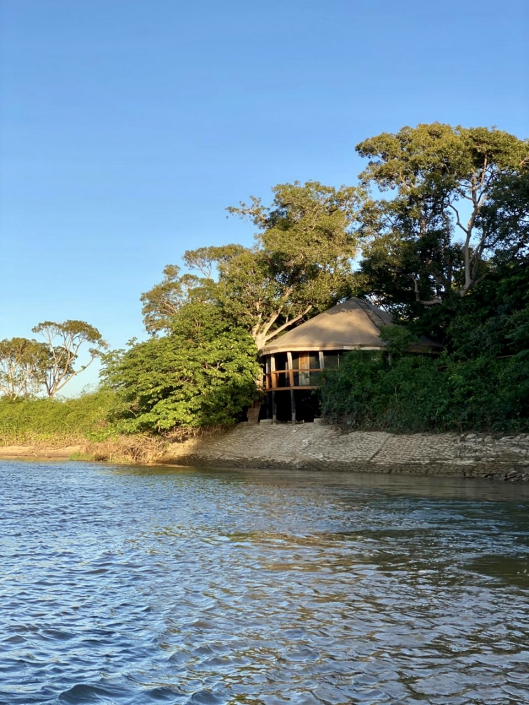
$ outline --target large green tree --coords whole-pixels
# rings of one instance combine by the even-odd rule
[[[165,336],[151,338],[145,342],[134,344],[127,350],[108,354],[104,360],[103,380],[117,392],[120,401],[114,414],[119,420],[121,429],[127,432],[155,431],[162,432],[176,428],[193,428],[232,423],[259,396],[255,381],[259,375],[255,346],[248,332],[240,328],[232,327],[215,304],[191,302],[181,306],[171,318],[171,327]]]
[[[506,209],[515,206],[508,200],[509,185],[524,171],[529,153],[529,143],[498,129],[453,127],[438,123],[420,125],[415,128],[405,127],[395,134],[387,133],[365,140],[357,146],[358,153],[370,160],[360,179],[366,187],[372,187],[371,197],[363,204],[362,229],[365,238],[364,259],[362,266],[365,287],[390,306],[443,303],[453,296],[465,297],[487,273],[489,257],[503,250],[521,244],[520,215],[512,209],[509,234],[498,222],[499,212],[497,201],[502,199]],[[524,183],[517,182],[518,202],[523,199]]]
[[[17,337],[0,341],[0,393],[12,400],[37,394],[45,383],[47,370],[50,362],[48,349],[46,345],[30,339]]]
[[[431,334],[444,342],[446,348],[440,358],[414,356],[401,349],[399,353],[383,354],[353,352],[345,358],[338,371],[330,372],[321,392],[324,413],[331,419],[344,421],[357,428],[394,430],[400,432],[452,430],[511,431],[529,429],[529,181],[526,143],[498,130],[452,128],[440,124],[403,129],[396,135],[382,135],[359,145],[360,152],[372,159],[362,178],[376,187],[364,207],[362,227],[367,240],[360,272],[366,291],[400,314],[413,334]]]
[[[273,202],[266,206],[258,199],[252,198],[250,203],[227,209],[231,213],[250,220],[258,229],[253,247],[249,248],[238,245],[219,247],[205,247],[186,252],[183,259],[188,271],[182,275],[176,266],[167,266],[163,281],[142,296],[146,327],[152,332],[171,326],[171,319],[185,303],[191,301],[214,302],[233,326],[241,327],[249,332],[258,350],[275,337],[307,316],[327,308],[352,292],[352,261],[357,251],[358,240],[355,224],[361,197],[360,189],[351,187],[333,188],[314,182],[277,185],[273,190]]]

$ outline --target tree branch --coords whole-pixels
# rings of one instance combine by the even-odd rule
[[[272,334],[268,336],[265,336],[265,343],[272,339],[284,330],[292,325],[301,319],[311,310],[313,306],[309,305],[302,313],[290,320],[288,320],[281,326],[275,330],[274,330]]]

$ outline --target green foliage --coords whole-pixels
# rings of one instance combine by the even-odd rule
[[[434,428],[444,430],[438,427],[442,417],[443,400],[447,398],[447,382],[444,375],[438,371],[437,362],[430,358],[418,356],[405,356],[390,364],[385,353],[361,351],[354,351],[344,356],[339,368],[325,373],[321,393],[323,414],[332,421],[346,424],[353,428],[399,432],[418,432]]]
[[[8,445],[42,443],[48,442],[65,445],[86,440],[101,440],[112,432],[106,418],[116,403],[115,394],[108,389],[82,395],[72,399],[29,399],[13,401],[6,399],[0,399],[0,445]]]
[[[382,430],[399,433],[458,431],[470,430],[487,431],[529,431],[529,357],[524,355],[501,359],[484,357],[463,361],[448,357],[436,358],[407,355],[391,362],[382,353],[352,352],[345,356],[340,368],[325,373],[321,393],[323,414],[330,420],[363,430]]]
[[[526,166],[529,153],[529,143],[497,129],[455,127],[435,123],[403,128],[396,134],[383,133],[356,146],[360,155],[369,158],[369,164],[361,176],[364,183],[388,192],[388,199],[366,199],[363,206],[361,230],[364,236],[364,259],[361,266],[364,291],[374,295],[398,312],[403,310],[409,315],[419,315],[421,306],[448,302],[449,298],[466,296],[489,271],[488,258],[508,249],[527,247],[527,181]]]
[[[44,383],[46,378],[46,371],[49,365],[49,352],[47,346],[34,340],[16,337],[9,340],[5,339],[0,342],[0,393],[13,400],[31,396],[37,393]]]
[[[386,344],[388,352],[390,356],[402,356],[413,343],[415,342],[413,333],[404,327],[395,325],[387,325],[380,329],[380,337]]]
[[[388,192],[388,198],[365,200],[361,218],[364,247],[359,277],[364,293],[393,312],[401,327],[389,327],[381,333],[388,346],[385,354],[351,353],[337,371],[327,373],[321,394],[325,415],[358,428],[382,429],[400,432],[458,430],[510,431],[529,430],[529,143],[496,129],[452,127],[435,123],[372,138],[358,145],[357,151],[371,161],[361,176],[363,183]],[[445,344],[445,351],[440,358],[414,356],[407,351],[411,341],[425,334]]]
[[[76,320],[68,320],[62,323],[47,321],[40,323],[31,330],[35,333],[40,334],[44,339],[48,352],[48,363],[46,367],[43,382],[47,393],[50,398],[54,396],[73,378],[86,369],[96,358],[101,356],[103,352],[108,346],[97,329],[84,321]],[[90,360],[76,370],[74,366],[79,356],[80,349],[87,344],[91,346],[88,350]]]
[[[529,244],[529,143],[497,129],[455,127],[434,123],[372,137],[359,144],[356,151],[369,160],[359,187],[334,189],[316,182],[277,185],[268,207],[256,198],[228,211],[250,220],[258,229],[254,248],[231,245],[186,251],[183,262],[192,273],[181,274],[177,267],[166,267],[164,281],[142,296],[147,329],[168,331],[167,340],[154,341],[130,353],[130,390],[148,369],[152,386],[143,394],[130,397],[127,406],[131,428],[169,428],[172,423],[201,425],[207,417],[200,403],[205,380],[191,373],[192,381],[182,381],[185,369],[198,369],[208,347],[181,360],[174,343],[180,339],[173,326],[190,304],[213,309],[226,325],[225,333],[242,329],[250,334],[258,350],[285,330],[354,293],[362,293],[392,312],[398,325],[382,329],[386,353],[352,353],[339,370],[326,374],[322,397],[326,416],[363,428],[384,428],[398,431],[527,428],[529,315],[527,259]],[[424,334],[446,346],[441,359],[412,355],[413,343]],[[353,271],[352,262],[360,241],[364,246],[359,271]],[[153,379],[168,380],[158,386]]]
[[[314,181],[302,185],[298,182],[278,185],[273,188],[274,199],[270,206],[264,206],[259,199],[252,197],[251,205],[242,204],[238,207],[231,207],[227,211],[251,220],[260,230],[257,240],[265,252],[274,257],[281,268],[286,271],[315,266],[320,274],[328,268],[335,268],[341,261],[356,255],[357,237],[354,226],[362,192],[359,188],[342,186],[339,190]]]
[[[389,326],[382,333],[388,344],[388,354],[351,353],[337,371],[328,374],[322,392],[324,411],[329,418],[347,423],[354,427],[384,429],[401,432],[456,430],[508,431],[529,430],[529,263],[525,257],[503,255],[490,261],[490,275],[475,287],[472,295],[453,301],[451,305],[425,309],[423,315],[409,322],[408,328]],[[439,358],[422,358],[405,353],[411,334],[430,334],[436,330],[444,339],[447,351]]]
[[[338,370],[325,372],[321,397],[325,415],[358,428],[384,429],[403,432],[458,429],[504,430],[529,429],[529,142],[497,129],[455,127],[434,122],[374,136],[357,145],[357,152],[369,161],[358,186],[333,188],[315,181],[276,185],[269,205],[254,197],[227,211],[250,221],[257,229],[253,247],[230,244],[185,251],[182,267],[167,265],[161,282],[141,296],[144,320],[151,339],[105,355],[106,345],[97,329],[82,321],[44,322],[33,328],[46,342],[18,339],[0,341],[0,392],[10,399],[0,401],[0,438],[45,438],[62,434],[102,439],[117,432],[154,433],[232,423],[259,397],[261,372],[257,363],[258,352],[281,333],[350,296],[363,294],[392,312],[398,325],[385,327],[380,333],[387,346],[384,353],[354,352],[346,356]],[[99,356],[103,357],[104,391],[69,401],[27,400],[44,388],[51,398]],[[438,358],[412,354],[415,340],[426,335],[444,344],[445,352]],[[353,264],[361,244],[363,257],[359,266]],[[82,365],[82,350],[88,350],[88,362]]]
[[[181,270],[177,265],[168,265],[163,269],[164,279],[149,291],[141,295],[140,299],[143,305],[142,311],[146,328],[149,333],[154,334],[164,330],[168,327],[173,316],[177,314],[181,306],[192,300],[207,301],[209,297],[206,284],[209,280],[190,274],[180,274]]]
[[[103,375],[105,382],[117,391],[120,402],[113,415],[125,432],[161,431],[232,423],[259,397],[262,373],[257,362],[258,351],[269,341],[307,316],[327,308],[348,295],[352,286],[352,261],[357,249],[357,237],[354,225],[361,194],[360,188],[344,187],[337,189],[315,182],[297,183],[275,186],[272,205],[264,206],[259,199],[251,198],[251,205],[227,209],[232,213],[248,219],[260,228],[253,248],[232,244],[199,248],[185,252],[183,261],[189,271],[184,273],[174,264],[164,268],[164,280],[142,296],[144,320],[148,332],[161,336],[105,357]]]
[[[518,169],[510,170],[497,178],[491,191],[489,200],[482,206],[477,223],[481,228],[495,234],[498,243],[502,243],[502,249],[512,256],[529,255],[529,161],[526,157],[525,163]]]
[[[285,330],[310,315],[329,307],[351,293],[353,283],[352,260],[357,250],[358,238],[354,227],[362,190],[352,187],[331,188],[314,181],[303,185],[297,183],[277,185],[273,190],[274,196],[271,206],[264,206],[259,199],[253,198],[251,204],[227,209],[232,213],[248,219],[259,228],[254,248],[247,248],[232,244],[220,247],[205,247],[186,252],[183,259],[187,267],[199,274],[180,274],[179,268],[173,265],[166,267],[164,280],[142,296],[144,318],[147,329],[152,332],[171,328],[171,318],[189,302],[214,303],[234,328],[242,327],[251,335],[258,349]]]
[[[119,422],[120,430],[130,433],[149,431],[160,432],[176,428],[191,428],[233,423],[236,419],[258,396],[256,381],[260,375],[255,346],[249,334],[241,328],[232,328],[214,304],[190,303],[183,306],[171,320],[171,332],[165,336],[134,345],[127,350],[107,356],[104,362],[104,378],[107,385],[116,391],[119,399],[112,416]]]

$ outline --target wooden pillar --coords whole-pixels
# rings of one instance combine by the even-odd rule
[[[266,419],[271,419],[272,415],[272,402],[271,395],[269,391],[271,388],[271,377],[270,373],[271,369],[271,358],[267,356],[265,363],[265,381],[264,385],[266,402]]]
[[[289,381],[289,387],[294,387],[294,374],[293,369],[292,354],[291,352],[287,352],[287,365]]]
[[[324,356],[323,351],[320,350],[319,353],[319,366],[320,370],[324,369]]]
[[[294,387],[294,377],[292,356],[292,352],[287,352],[287,365],[289,380],[289,385],[291,388],[290,392],[291,406],[291,420],[294,425],[296,421],[296,411]]]
[[[271,376],[270,374],[272,390],[273,388],[274,390],[277,386],[277,377],[274,373],[276,369],[275,362],[275,355],[271,355],[270,360],[270,366]]]

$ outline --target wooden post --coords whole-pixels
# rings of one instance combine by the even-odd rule
[[[294,425],[296,421],[296,411],[294,389],[294,378],[292,356],[292,352],[287,352],[287,365],[289,381],[290,392],[291,408],[291,420]]]
[[[266,404],[266,420],[270,419],[272,414],[271,411],[271,396],[268,390],[271,388],[271,378],[270,374],[271,368],[271,364],[270,357],[267,357],[265,363],[265,372],[264,385]]]
[[[294,376],[293,369],[292,354],[291,352],[287,352],[287,365],[289,381],[289,387],[294,387]]]
[[[274,374],[276,369],[275,364],[275,355],[271,355],[270,359],[271,375],[271,381],[272,389],[276,388],[277,386],[277,376]]]
[[[323,370],[324,368],[324,356],[323,351],[319,351],[319,364],[320,370]]]

